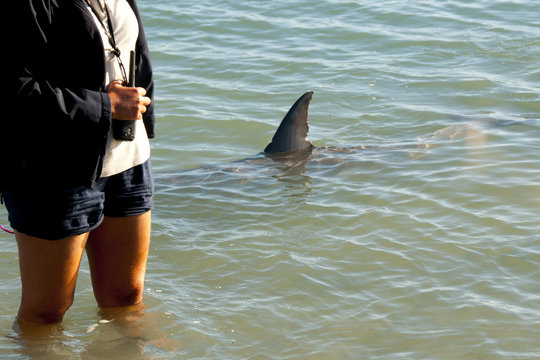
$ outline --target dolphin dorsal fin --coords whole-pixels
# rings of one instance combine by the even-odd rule
[[[308,108],[313,95],[313,91],[310,91],[301,96],[290,109],[281,122],[277,130],[272,139],[271,143],[267,145],[264,151],[266,153],[274,153],[295,151],[302,150],[312,147],[312,143],[307,138],[309,129],[308,124]]]

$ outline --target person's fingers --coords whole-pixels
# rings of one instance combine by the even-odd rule
[[[151,99],[148,97],[143,96],[142,98],[141,96],[141,101],[143,105],[147,106],[151,103]]]
[[[141,87],[137,87],[137,91],[138,90],[140,95],[143,96],[147,95],[146,94],[146,90],[145,89]]]
[[[108,85],[107,90],[109,91],[114,88],[124,87],[123,86],[123,82],[119,80],[114,80]]]

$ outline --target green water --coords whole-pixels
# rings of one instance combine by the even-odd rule
[[[66,316],[63,332],[55,338],[35,342],[21,341],[10,329],[20,300],[16,247],[11,235],[0,235],[1,329],[0,352],[3,358],[164,359],[540,359],[540,219],[540,98],[539,94],[540,20],[535,1],[318,1],[139,1],[156,71],[158,136],[152,143],[156,185],[156,205],[145,295],[146,309],[142,317],[134,316],[129,324],[101,323],[91,290],[87,264],[83,262],[74,306]],[[302,93],[316,91],[310,109],[310,138],[319,149],[305,160],[275,161],[260,155],[287,110]],[[0,224],[6,224],[5,210],[0,211]]]

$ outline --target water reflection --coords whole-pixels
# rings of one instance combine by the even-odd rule
[[[17,325],[13,325],[14,332],[6,337],[17,347],[14,352],[27,359],[72,359],[76,358],[93,359],[111,358],[118,359],[136,359],[143,358],[147,359],[158,358],[164,354],[177,351],[181,346],[180,342],[169,338],[167,333],[164,329],[168,321],[166,315],[160,312],[148,311],[145,305],[142,304],[125,308],[103,309],[99,310],[98,314],[101,319],[86,328],[78,327],[75,332],[67,325],[58,324],[45,326],[25,326],[23,329]]]
[[[20,354],[21,357],[31,359],[49,359],[52,357],[55,359],[72,359],[76,357],[76,352],[71,345],[73,338],[65,334],[62,324],[27,326],[20,327],[17,321],[13,325],[13,333],[6,335],[6,337],[14,346],[14,353]]]
[[[287,188],[295,193],[289,195],[291,196],[308,196],[311,191],[312,178],[306,174],[306,165],[312,156],[311,150],[307,150],[301,151],[287,153],[265,154],[265,156],[273,161],[274,168],[278,170],[278,174],[272,176],[279,181],[291,184]]]
[[[126,359],[137,358],[148,353],[150,348],[154,351],[161,352],[176,351],[180,346],[180,342],[176,340],[172,340],[167,337],[167,333],[162,329],[166,321],[165,317],[160,313],[156,312],[147,312],[145,304],[141,304],[132,307],[122,308],[101,309],[98,314],[103,318],[95,324],[87,328],[87,334],[99,330],[101,336],[97,338],[85,348],[83,355],[90,355],[97,358],[101,354],[106,357],[112,354],[120,354],[121,357]]]

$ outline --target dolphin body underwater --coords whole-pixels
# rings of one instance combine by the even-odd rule
[[[474,146],[486,141],[484,130],[488,127],[513,125],[522,123],[522,121],[510,120],[503,121],[485,117],[480,119],[475,117],[455,116],[454,120],[459,122],[413,139],[403,139],[382,144],[331,146],[316,147],[307,138],[309,129],[308,122],[308,111],[314,92],[308,91],[301,96],[292,106],[286,114],[274,134],[270,143],[265,147],[264,151],[250,157],[223,164],[210,164],[191,169],[187,169],[172,173],[154,174],[164,183],[179,183],[174,179],[178,177],[193,176],[199,179],[205,179],[222,178],[222,175],[253,173],[267,175],[266,169],[277,169],[281,173],[271,175],[280,179],[282,174],[287,175],[301,173],[308,161],[312,160],[319,165],[332,164],[342,161],[341,155],[347,156],[360,152],[377,156],[390,150],[392,154],[402,154],[410,158],[418,158],[424,156],[430,149],[447,144],[455,140],[469,139]],[[270,166],[266,160],[270,160],[274,166]]]
[[[327,146],[316,148],[307,138],[309,129],[308,122],[308,109],[314,93],[310,91],[305,93],[294,103],[281,122],[271,141],[264,150],[264,154],[273,159],[278,160],[301,154],[309,156],[315,151],[335,152],[340,153],[367,150],[391,150],[402,149],[416,150],[409,155],[416,157],[423,155],[427,150],[443,143],[461,138],[481,138],[483,142],[485,136],[483,132],[486,128],[518,124],[522,122],[510,120],[504,121],[488,118],[469,118],[456,116],[457,123],[417,138],[413,141],[408,141],[386,145],[354,146],[356,145],[338,147],[334,146]]]

